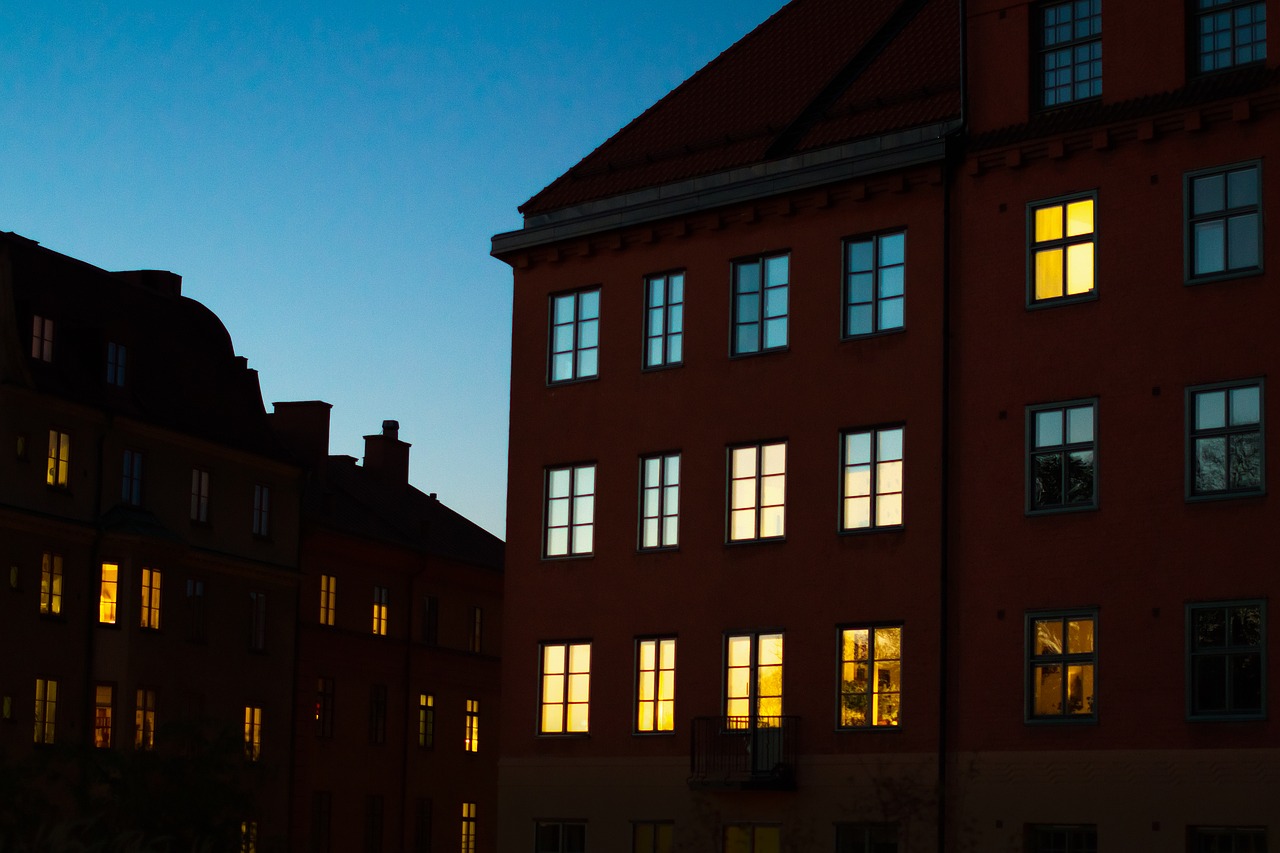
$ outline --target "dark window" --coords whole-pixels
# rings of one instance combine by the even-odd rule
[[[1066,2],[1047,4],[1041,7],[1040,50],[1041,79],[1039,89],[1042,107],[1053,107],[1101,96],[1102,89],[1101,0],[1070,0]]]
[[[42,556],[39,612],[44,615],[55,616],[60,615],[62,611],[63,587],[64,576],[63,569],[63,558],[61,554],[44,552]]]
[[[123,451],[121,499],[126,505],[138,506],[141,502],[142,464],[143,460],[140,452],[132,450]]]
[[[331,849],[332,795],[330,791],[314,791],[312,799],[311,839],[310,848],[311,853],[330,853]]]
[[[1262,263],[1262,238],[1260,196],[1260,167],[1257,163],[1191,174],[1186,179],[1188,281],[1208,280],[1258,272]]]
[[[587,555],[593,552],[595,478],[596,465],[586,465],[552,468],[546,470],[546,494],[544,556],[549,557]]]
[[[646,306],[644,367],[650,368],[674,365],[682,363],[684,272],[677,272],[668,274],[651,276],[646,279]]]
[[[187,639],[192,642],[203,643],[206,637],[207,613],[205,602],[203,580],[187,579],[186,587]]]
[[[366,853],[382,853],[383,845],[384,813],[383,796],[370,794],[366,796],[364,846]]]
[[[250,644],[250,650],[259,652],[265,651],[267,612],[267,597],[265,593],[252,591],[249,595],[251,607]]]
[[[33,317],[33,325],[31,357],[39,361],[52,362],[53,347],[54,321],[37,315]]]
[[[1094,294],[1096,273],[1095,255],[1096,231],[1095,213],[1096,199],[1091,195],[1033,203],[1028,209],[1029,251],[1029,305],[1051,304],[1088,298]]]
[[[439,617],[438,597],[434,596],[425,596],[423,600],[423,617],[422,640],[423,644],[433,646],[438,643]]]
[[[106,372],[106,381],[110,385],[122,388],[125,384],[125,375],[127,350],[125,346],[114,342],[108,342],[107,347]]]
[[[1027,828],[1027,853],[1097,853],[1097,836],[1096,827],[1085,825],[1073,826],[1032,826]]]
[[[786,348],[788,339],[789,255],[780,254],[740,261],[733,264],[733,334],[730,351],[734,356]]]
[[[1194,7],[1194,33],[1197,71],[1205,73],[1263,61],[1266,57],[1266,3],[1256,0],[1196,0]]]
[[[640,518],[639,546],[642,549],[675,548],[678,544],[680,453],[645,457],[640,460],[641,472]]]
[[[632,853],[673,853],[674,826],[673,822],[659,821],[638,821],[633,823]]]
[[[844,628],[840,630],[839,716],[838,725],[843,729],[874,727],[894,727],[899,725],[901,706],[902,625],[894,626]]]
[[[431,748],[434,744],[435,719],[434,696],[430,694],[420,694],[418,712],[418,745],[423,748]]]
[[[209,480],[209,473],[205,470],[192,468],[190,506],[190,518],[193,522],[204,523],[208,522]]]
[[[1243,383],[1188,389],[1188,489],[1190,497],[1257,494],[1264,490],[1264,452],[1262,412],[1262,387],[1260,383]]]
[[[549,376],[552,383],[595,377],[598,373],[600,290],[595,289],[551,297],[551,344]]]
[[[836,853],[898,853],[898,825],[893,823],[836,823]]]
[[[1190,717],[1206,719],[1259,718],[1265,716],[1265,607],[1262,601],[1194,604],[1188,606],[1188,695]]]
[[[433,825],[433,801],[428,798],[419,798],[416,804],[414,836],[413,849],[414,853],[431,853],[433,847],[432,843]]]
[[[844,333],[846,337],[861,336],[904,327],[905,231],[847,241],[845,254],[846,270]]]
[[[724,836],[723,849],[728,853],[781,853],[781,829],[779,825],[763,824],[732,824],[724,826]]]
[[[265,537],[269,534],[270,510],[270,490],[268,486],[257,483],[254,487],[254,500],[252,520],[252,531],[254,535]]]
[[[480,654],[483,650],[483,608],[474,605],[471,609],[471,629],[469,641],[469,651]]]
[[[1090,402],[1031,407],[1027,411],[1028,456],[1027,473],[1028,481],[1027,494],[1028,510],[1032,513],[1097,507],[1096,472],[1096,402]]]
[[[335,689],[335,680],[330,677],[318,677],[314,713],[317,737],[326,739],[333,738]]]
[[[873,528],[900,527],[903,523],[904,479],[904,426],[852,431],[842,434],[841,530],[847,531]]]
[[[387,695],[387,686],[375,684],[371,686],[370,699],[369,730],[369,739],[371,744],[380,745],[385,743],[386,737]]]
[[[1093,612],[1027,614],[1028,720],[1088,720],[1097,719],[1095,688],[1097,664],[1096,637],[1097,614]]]
[[[536,853],[585,853],[586,824],[575,822],[547,822],[541,821],[537,823],[535,849]]]
[[[1188,850],[1192,853],[1267,853],[1267,833],[1265,827],[1191,827],[1188,831]]]

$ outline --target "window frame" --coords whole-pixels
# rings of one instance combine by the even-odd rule
[[[902,530],[905,526],[905,422],[893,422],[871,426],[845,429],[840,431],[840,464],[838,488],[839,499],[837,509],[837,531],[842,535],[861,535],[887,531]],[[867,464],[869,470],[870,490],[867,495],[849,495],[850,468],[861,467],[861,463],[849,463],[849,439],[862,433],[870,436],[870,458]],[[900,487],[897,491],[879,492],[880,477],[879,466],[897,461],[901,464]],[[865,526],[848,526],[847,508],[850,500],[866,497],[869,501],[869,524]],[[878,497],[895,494],[899,496],[899,516],[901,520],[896,523],[886,524],[877,523],[880,514]],[[900,456],[880,461],[881,433],[899,431]]]
[[[782,824],[777,822],[761,821],[748,821],[744,822],[729,822],[723,824],[720,835],[721,850],[729,850],[729,833],[741,833],[745,835],[748,853],[756,853],[757,847],[762,841],[758,831],[763,830],[771,831],[774,836],[774,844],[770,845],[772,849],[779,850],[789,849],[783,843]]]
[[[1268,680],[1267,675],[1267,602],[1265,598],[1250,598],[1216,601],[1202,601],[1188,602],[1185,607],[1186,703],[1186,720],[1192,723],[1217,722],[1258,721],[1266,720],[1268,712],[1267,703]],[[1230,658],[1249,649],[1255,649],[1258,658],[1260,707],[1256,709],[1197,712],[1195,708],[1196,679],[1195,668],[1195,659],[1212,656]],[[1198,654],[1195,645],[1194,617],[1197,612],[1214,609],[1231,610],[1246,607],[1258,607],[1260,620],[1260,634],[1257,646],[1224,646],[1215,651]],[[1224,671],[1227,678],[1226,698],[1230,699],[1230,666]]]
[[[381,747],[387,743],[388,697],[389,693],[387,684],[373,683],[370,687],[369,716],[369,735],[368,744]]]
[[[594,557],[595,533],[595,500],[599,492],[599,465],[593,461],[583,461],[544,467],[542,542],[542,560],[557,560]],[[551,492],[553,476],[560,472],[569,472],[569,490],[566,496],[553,496]],[[565,500],[567,504],[566,522],[562,525],[552,525],[552,500]],[[566,551],[552,553],[551,546],[552,531],[566,530]],[[580,529],[587,529],[591,547],[581,551],[575,550],[576,535]],[[578,501],[586,498],[590,500],[590,521],[583,523],[578,522],[579,512]],[[582,471],[591,470],[591,491],[578,493],[578,481]]]
[[[676,733],[675,720],[677,640],[677,635],[636,637],[634,647],[635,673],[632,723],[634,736],[671,736]],[[644,667],[645,647],[650,645],[653,650],[653,667],[648,669]],[[647,729],[642,724],[645,705],[650,706],[651,724]],[[663,698],[664,676],[669,672],[669,697]],[[668,728],[662,728],[663,707],[667,709],[670,724]],[[665,652],[669,642],[670,660],[666,659]],[[650,696],[646,698],[646,681],[650,682],[648,692]]]
[[[1095,824],[1028,824],[1024,827],[1025,845],[1028,853],[1058,853],[1063,850],[1067,853],[1097,853],[1097,828]],[[1065,843],[1065,847],[1053,846],[1046,849],[1037,838],[1038,833],[1051,833],[1052,832],[1081,833],[1092,834],[1092,839],[1084,842],[1087,846],[1082,847],[1070,836]]]
[[[535,821],[535,832],[534,845],[535,853],[575,853],[588,850],[587,841],[587,820],[548,820],[540,819]],[[570,826],[580,831],[581,847],[576,851],[567,847],[566,830]],[[544,829],[548,829],[553,827],[557,828],[557,836],[554,848],[544,846],[542,835]]]
[[[1093,725],[1099,722],[1100,671],[1099,662],[1099,607],[1086,607],[1027,611],[1024,615],[1024,722],[1029,725]],[[1034,681],[1037,665],[1053,665],[1054,660],[1063,671],[1071,666],[1087,665],[1092,667],[1093,705],[1088,713],[1072,714],[1064,710],[1057,714],[1036,714],[1034,710]],[[1057,620],[1062,623],[1065,638],[1069,621],[1092,621],[1092,649],[1088,652],[1069,652],[1065,650],[1057,654],[1045,654],[1034,652],[1035,622]],[[1064,706],[1069,693],[1068,678],[1062,677],[1062,696]]]
[[[1198,2],[1193,1],[1188,3],[1189,20],[1186,29],[1188,44],[1187,62],[1189,67],[1188,78],[1195,78],[1226,73],[1237,69],[1265,64],[1266,37],[1264,20],[1264,35],[1262,41],[1263,55],[1244,62],[1235,62],[1234,53],[1236,48],[1234,20],[1230,31],[1232,35],[1231,44],[1232,59],[1229,64],[1205,70],[1203,66],[1204,55],[1201,43],[1201,22],[1205,17],[1224,12],[1233,14],[1237,9],[1253,6],[1261,6],[1265,13],[1266,4],[1260,0],[1231,0],[1205,9],[1200,7]]]
[[[895,853],[899,846],[901,831],[899,822],[851,821],[837,821],[835,825],[835,853],[871,853],[873,849],[872,844],[885,844],[883,837],[878,838],[873,836],[892,835]]]
[[[598,379],[600,374],[600,328],[602,321],[603,298],[601,285],[596,284],[577,289],[549,294],[548,300],[548,328],[546,382],[549,387]],[[557,323],[557,300],[573,298],[573,319],[565,323]],[[571,357],[571,367],[569,375],[563,378],[556,378],[556,358],[566,353]],[[569,327],[572,340],[570,348],[566,350],[557,349],[556,336],[558,328]],[[582,309],[583,297],[592,294],[597,296],[594,316],[584,317]],[[595,322],[595,344],[583,346],[583,324]],[[581,354],[594,350],[595,355],[594,367],[590,373],[584,372],[580,366]]]
[[[1026,306],[1028,310],[1039,310],[1098,299],[1099,284],[1098,267],[1099,243],[1099,191],[1095,188],[1054,197],[1035,200],[1027,203],[1026,232],[1027,257],[1026,264]],[[1063,250],[1062,296],[1036,298],[1037,268],[1036,259],[1040,252]],[[1091,282],[1089,290],[1078,294],[1068,294],[1068,248],[1087,243],[1093,246],[1091,262]],[[1062,237],[1036,241],[1036,212],[1051,207],[1061,207],[1064,227]],[[1066,235],[1067,207],[1071,204],[1086,200],[1092,201],[1091,230],[1087,234]]]
[[[790,249],[769,251],[753,255],[736,258],[730,262],[730,309],[729,354],[732,359],[788,351],[790,341],[790,286],[792,278]],[[786,283],[779,285],[767,286],[765,270],[768,261],[779,258],[786,258]],[[784,319],[784,343],[766,347],[764,325],[768,320]],[[770,316],[766,314],[765,290],[783,290],[786,309],[782,314]],[[758,265],[755,291],[739,291],[739,269],[750,264]],[[739,327],[756,324],[755,349],[740,349],[738,337]],[[740,298],[754,292],[759,296],[758,306],[752,316],[744,319],[740,311]]]
[[[684,365],[683,352],[685,292],[685,281],[687,274],[686,269],[675,269],[668,271],[649,274],[644,277],[645,284],[642,292],[644,319],[644,335],[641,358],[642,371],[655,371],[669,369]],[[654,312],[660,312],[662,326],[661,331],[654,333]],[[660,284],[662,290],[661,301],[654,305],[653,287]],[[652,347],[656,341],[660,350],[660,359],[651,362]],[[678,357],[671,357],[672,340],[677,342]],[[672,296],[673,289],[678,289],[678,300]],[[672,325],[678,325],[678,330],[672,331]]]
[[[675,825],[674,820],[631,820],[632,833],[631,853],[669,853],[674,849]],[[647,843],[641,834],[647,831],[648,835]]]
[[[847,237],[842,242],[842,261],[843,279],[841,291],[842,296],[841,340],[855,340],[905,332],[905,291],[907,264],[906,226],[899,226]],[[881,264],[881,241],[897,236],[902,236],[902,259],[900,263]],[[902,300],[901,322],[895,326],[882,326],[880,319],[880,308],[882,300]],[[854,305],[869,305],[871,312],[871,332],[856,332],[851,330],[851,310]],[[866,270],[852,270],[852,246],[868,242],[871,246],[872,259],[870,268]],[[881,294],[883,271],[901,268],[902,277],[900,294],[885,296]],[[871,275],[871,298],[869,302],[852,302],[853,276]]]
[[[65,580],[63,555],[58,552],[46,550],[42,552],[41,563],[41,577],[39,607],[39,613],[44,619],[61,619]]]
[[[265,539],[270,537],[270,485],[261,483],[255,483],[254,488],[252,518],[252,532],[254,536]]]
[[[209,493],[209,470],[193,466],[190,500],[190,519],[193,524],[208,525]]]
[[[1030,405],[1025,408],[1024,472],[1024,511],[1027,516],[1037,516],[1098,510],[1100,506],[1099,448],[1099,397],[1088,397]],[[1035,457],[1055,453],[1062,456],[1062,503],[1037,508],[1035,498],[1037,487]],[[1072,504],[1066,501],[1069,490],[1069,457],[1087,448],[1092,455],[1092,495],[1089,501]],[[1038,414],[1057,411],[1062,415],[1062,441],[1058,444],[1036,445],[1036,422]],[[1068,442],[1069,411],[1088,407],[1091,411],[1090,442]]]
[[[144,630],[151,631],[157,631],[161,630],[163,572],[159,569],[143,566],[140,571],[139,580],[140,600],[139,627]]]
[[[1266,391],[1264,377],[1188,386],[1185,390],[1184,402],[1185,418],[1184,475],[1184,493],[1186,501],[1196,503],[1210,501],[1258,497],[1266,494]],[[1254,387],[1258,390],[1258,420],[1256,426],[1259,449],[1259,485],[1255,488],[1226,488],[1219,490],[1199,492],[1195,490],[1195,443],[1198,438],[1217,436],[1229,436],[1247,434],[1245,429],[1233,429],[1230,423],[1230,390]],[[1198,394],[1227,391],[1225,418],[1227,424],[1220,428],[1196,429],[1196,402]]]
[[[1087,64],[1096,62],[1101,66],[1103,37],[1100,19],[1097,32],[1084,37],[1077,37],[1074,32],[1077,23],[1074,0],[1048,0],[1035,5],[1035,20],[1038,25],[1033,32],[1035,63],[1032,90],[1034,94],[1034,108],[1041,111],[1054,110],[1102,99],[1102,78],[1101,70],[1097,78],[1089,77],[1088,81],[1097,80],[1099,92],[1083,96],[1076,96],[1075,89],[1081,82],[1075,72],[1079,66],[1074,55],[1079,48],[1096,43],[1099,48],[1097,58],[1089,57]],[[1072,52],[1070,64],[1071,76],[1069,86],[1071,93],[1066,100],[1048,103],[1049,90],[1061,87],[1047,85],[1047,60],[1049,56],[1065,50]],[[1072,7],[1071,25],[1073,32],[1069,39],[1049,46],[1046,39],[1048,27],[1045,14],[1051,9],[1062,6]],[[1100,0],[1094,0],[1099,8],[1088,16],[1101,18]]]
[[[1195,170],[1183,175],[1183,226],[1184,284],[1189,286],[1261,275],[1265,273],[1265,218],[1263,202],[1263,163],[1261,158]],[[1202,223],[1216,221],[1227,223],[1232,219],[1251,214],[1256,217],[1256,264],[1252,266],[1231,268],[1229,264],[1230,230],[1225,227],[1223,241],[1224,267],[1222,271],[1196,273],[1195,227]],[[1255,204],[1229,207],[1203,214],[1195,214],[1195,182],[1208,177],[1221,176],[1226,183],[1230,174],[1252,170],[1256,173]]]
[[[316,735],[318,739],[328,740],[334,738],[334,720],[336,696],[336,679],[331,676],[317,676],[316,687],[315,714]]]
[[[538,648],[539,659],[538,666],[539,687],[535,732],[538,737],[585,737],[590,735],[590,687],[592,648],[592,641],[588,639],[540,642]],[[585,675],[585,685],[586,697],[584,701],[570,702],[571,677]],[[563,652],[563,669],[560,673],[547,671],[547,651],[558,648]],[[583,706],[587,711],[581,728],[570,729],[571,711],[574,705]],[[573,649],[586,648],[587,659],[586,670],[573,670]],[[548,699],[548,677],[560,676],[564,679],[559,691],[560,699]],[[558,730],[545,728],[547,710],[553,707],[559,707],[560,726]]]
[[[786,517],[787,495],[786,488],[788,439],[770,439],[760,441],[730,445],[726,449],[726,517],[725,544],[734,545],[749,543],[786,541]],[[775,535],[761,536],[762,515],[766,509],[771,509],[781,507],[782,532]],[[735,477],[734,458],[736,451],[755,449],[754,474]],[[765,477],[782,477],[782,503],[763,504]],[[753,513],[752,536],[736,538],[734,534],[734,514],[748,509]],[[783,454],[782,472],[778,473],[764,474],[764,461],[765,449],[781,446]],[[753,480],[754,503],[749,506],[735,506],[735,482]]]
[[[642,455],[639,461],[639,480],[637,550],[647,552],[679,549],[680,485],[682,454],[679,450]],[[656,523],[658,544],[646,544],[650,521]],[[649,465],[652,461],[657,463],[657,484],[651,484],[649,478]],[[650,515],[647,497],[651,493],[655,494],[656,512]],[[671,541],[667,540],[667,530],[668,518],[673,528]],[[670,468],[674,468],[675,483],[667,483]],[[669,511],[672,502],[675,506],[675,511]]]
[[[1242,853],[1256,849],[1266,849],[1267,829],[1266,825],[1250,826],[1230,826],[1196,825],[1187,827],[1187,848],[1190,853],[1200,853],[1208,848],[1201,843],[1215,837],[1230,839],[1230,845],[1233,850],[1239,847]],[[1262,842],[1262,847],[1255,846],[1260,837]],[[1248,843],[1248,848],[1238,846],[1243,843]],[[1218,845],[1214,845],[1214,850],[1221,849]]]
[[[476,840],[478,828],[477,807],[476,802],[463,802],[461,812],[461,853],[476,853]]]
[[[113,341],[108,341],[106,349],[106,382],[110,387],[123,388],[126,381],[127,347],[123,344]]]
[[[902,728],[903,689],[902,685],[905,656],[903,646],[905,622],[892,622],[850,623],[836,626],[836,657],[837,661],[835,727],[837,732],[855,732],[896,731]],[[844,674],[845,666],[860,663],[857,658],[845,659],[844,654],[844,642],[847,631],[869,631],[867,643],[868,655],[866,662],[869,672],[867,680],[868,689],[863,693],[846,692]],[[891,658],[877,657],[875,631],[887,629],[898,630],[898,683],[896,691],[880,691],[878,678],[870,677],[870,673],[877,672],[876,663],[896,660]],[[860,725],[843,723],[845,695],[865,695],[867,699],[867,723]],[[897,721],[887,724],[876,724],[874,708],[881,695],[897,695]]]
[[[69,432],[64,431],[58,427],[50,427],[49,432],[49,445],[46,460],[46,485],[51,488],[65,491],[69,489],[71,476],[70,467],[70,451],[71,437]]]

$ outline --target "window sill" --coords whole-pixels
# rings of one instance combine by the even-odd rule
[[[1099,505],[1096,501],[1089,504],[1035,509],[1027,507],[1024,511],[1025,516],[1029,518],[1051,516],[1096,511],[1099,509]]]
[[[682,360],[677,362],[672,362],[654,365],[644,366],[641,369],[642,373],[658,373],[683,367],[684,363]]]
[[[1209,503],[1221,501],[1255,498],[1261,498],[1266,496],[1265,487],[1255,490],[1228,491],[1196,494],[1188,494],[1185,498],[1186,503],[1190,504]]]
[[[546,380],[546,387],[549,389],[580,384],[587,383],[599,380],[599,373],[591,376],[577,377],[566,379],[557,380],[549,379]]]
[[[901,326],[887,329],[882,329],[866,333],[852,334],[842,333],[841,342],[852,342],[862,340],[889,337],[906,333],[906,326]]]
[[[1064,306],[1097,301],[1098,297],[1096,289],[1084,294],[1049,298],[1038,300],[1029,300],[1025,308],[1029,311],[1040,311]]]
[[[747,352],[735,352],[731,351],[729,356],[731,360],[748,359],[755,357],[789,352],[789,344],[784,346],[770,348]]]
[[[1184,286],[1193,287],[1225,281],[1232,281],[1240,279],[1263,276],[1265,270],[1260,267],[1250,267],[1245,269],[1231,270],[1209,274],[1185,276],[1184,281]]]
[[[1098,723],[1097,713],[1089,715],[1073,715],[1032,717],[1028,716],[1023,720],[1028,727],[1048,727],[1094,725]]]
[[[763,544],[778,543],[782,543],[786,541],[786,535],[781,536],[733,540],[728,540],[724,543],[726,547],[736,547]]]
[[[886,525],[852,528],[844,528],[838,529],[837,534],[841,536],[856,537],[880,534],[899,533],[905,531],[905,524],[900,524],[896,525]]]

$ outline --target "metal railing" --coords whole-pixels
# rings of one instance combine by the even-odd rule
[[[795,785],[795,757],[797,749],[800,717],[793,716],[717,717],[695,717],[692,722],[690,786],[695,787],[725,787],[779,789],[793,789]]]

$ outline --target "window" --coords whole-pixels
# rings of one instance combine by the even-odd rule
[[[321,574],[320,582],[319,621],[321,625],[330,626],[335,625],[336,605],[336,576]]]
[[[434,711],[434,696],[430,694],[420,694],[418,708],[418,745],[422,748],[431,748],[434,744],[434,730],[435,726]]]
[[[251,616],[250,623],[250,650],[260,652],[265,651],[267,612],[267,597],[265,593],[259,592],[249,592]]]
[[[469,640],[469,651],[476,653],[482,652],[483,648],[483,608],[474,605],[471,609],[471,630]]]
[[[65,489],[69,484],[69,468],[70,438],[69,434],[55,430],[50,430],[47,475],[47,485]]]
[[[208,519],[209,487],[209,475],[208,471],[193,468],[191,482],[190,518],[193,522],[202,523],[207,523]]]
[[[733,266],[733,331],[731,353],[736,356],[786,348],[788,341],[789,254],[780,254],[736,262]]]
[[[192,642],[203,643],[206,636],[207,614],[204,595],[204,585],[202,580],[188,579],[186,585],[187,631],[187,639]]]
[[[114,342],[108,342],[107,347],[106,372],[106,380],[109,385],[120,387],[125,386],[125,374],[127,350],[125,346]]]
[[[63,584],[63,557],[59,554],[44,551],[42,557],[39,613],[49,615],[59,615],[61,611]]]
[[[1097,611],[1083,611],[1070,613],[1027,614],[1028,674],[1028,720],[1096,720],[1095,684],[1097,663],[1096,642]]]
[[[1264,853],[1267,849],[1267,833],[1265,827],[1190,827],[1188,831],[1189,844],[1188,848],[1191,853]]]
[[[132,450],[125,450],[123,454],[122,471],[121,501],[127,505],[138,506],[141,502],[142,460],[142,453]]]
[[[1188,441],[1188,484],[1190,497],[1218,496],[1223,497],[1261,493],[1264,488],[1264,455],[1262,413],[1262,387],[1260,383],[1236,383],[1188,389],[1189,436]]]
[[[117,620],[118,565],[111,563],[103,563],[101,567],[100,597],[99,606],[99,624],[115,624]]]
[[[844,337],[853,337],[902,328],[904,323],[905,232],[901,231],[847,241],[845,245],[846,281],[845,300]]]
[[[462,806],[461,833],[461,853],[475,853],[476,847],[477,821],[477,813],[476,804],[464,802]]]
[[[258,826],[256,820],[241,821],[241,842],[240,849],[241,853],[257,853]]]
[[[36,315],[33,319],[33,325],[31,357],[39,361],[52,362],[54,324],[53,320]]]
[[[423,617],[422,640],[425,645],[433,646],[438,643],[439,615],[438,597],[428,595],[423,598]]]
[[[783,674],[783,633],[732,635],[727,638],[727,665],[725,691],[725,715],[727,728],[771,727],[781,725]]]
[[[593,547],[595,478],[597,466],[590,464],[548,469],[546,473],[546,531],[544,545],[544,556],[549,557],[583,555],[592,554]]]
[[[1197,71],[1205,73],[1263,61],[1266,57],[1266,4],[1260,0],[1250,2],[1239,0],[1196,0],[1194,8],[1194,36],[1196,47]]]
[[[730,500],[729,541],[744,541],[784,537],[785,530],[786,443],[778,442],[734,448],[730,449]]]
[[[95,700],[93,734],[93,745],[97,748],[111,748],[113,744],[113,724],[115,689],[113,685],[107,684],[96,684],[95,689]]]
[[[262,708],[257,706],[244,706],[244,750],[246,758],[250,761],[257,761],[261,753],[262,719]]]
[[[264,537],[268,536],[269,530],[270,506],[270,490],[268,486],[260,484],[254,484],[254,501],[252,519],[252,531],[254,535]]]
[[[1260,164],[1255,163],[1187,175],[1186,179],[1187,245],[1188,281],[1211,280],[1257,272],[1261,269],[1262,243],[1260,197]]]
[[[35,686],[34,744],[53,744],[55,740],[55,729],[58,687],[58,683],[55,679],[36,678]]]
[[[388,588],[381,586],[373,586],[372,620],[372,633],[384,637],[387,633],[388,609],[388,599],[389,595]]]
[[[645,346],[644,367],[651,368],[676,365],[682,363],[684,272],[676,272],[663,275],[650,276],[646,280],[646,295]]]
[[[898,825],[891,823],[836,823],[836,853],[898,853]]]
[[[330,853],[331,849],[332,795],[330,791],[314,791],[312,797],[311,839],[310,848],[311,853]]]
[[[139,688],[136,693],[135,728],[135,735],[134,746],[136,750],[143,751],[154,749],[155,741],[156,713],[156,693],[154,689]]]
[[[431,853],[432,847],[433,823],[433,801],[429,798],[419,798],[416,803],[413,853]]]
[[[1265,605],[1262,601],[1193,604],[1188,606],[1188,709],[1190,717],[1200,719],[1263,718],[1265,713]]]
[[[641,486],[640,549],[674,548],[678,545],[680,454],[666,454],[641,458]]]
[[[840,668],[839,727],[846,729],[873,727],[894,727],[899,725],[901,698],[902,626],[844,628],[840,632]]]
[[[541,651],[541,684],[539,732],[543,734],[572,733],[584,733],[588,732],[591,643],[543,644]]]
[[[674,730],[674,701],[676,638],[643,639],[637,642],[637,695],[636,732],[670,732]]]
[[[467,699],[465,705],[464,751],[473,753],[478,752],[479,745],[478,732],[480,717],[479,700]]]
[[[331,677],[318,677],[315,704],[315,712],[316,734],[318,738],[327,739],[333,738],[335,690],[335,680]]]
[[[633,823],[632,842],[632,853],[673,853],[674,826],[672,822],[660,822],[638,821]]]
[[[141,592],[140,627],[147,629],[159,630],[161,626],[161,591],[162,575],[160,571],[143,567],[141,574]]]
[[[387,690],[386,685],[376,684],[371,686],[370,699],[369,730],[369,740],[371,744],[380,745],[385,743],[386,736]]]
[[[1095,287],[1095,197],[1085,196],[1034,204],[1029,207],[1030,250],[1029,254],[1030,304],[1045,304],[1087,298],[1093,294]]]
[[[365,810],[365,820],[364,847],[365,853],[380,853],[383,849],[384,819],[384,803],[382,795],[366,795]]]
[[[723,853],[781,853],[781,831],[778,825],[750,824],[725,825]]]
[[[1041,106],[1047,108],[1100,97],[1102,90],[1101,0],[1069,0],[1065,2],[1047,4],[1041,8],[1040,49],[1041,75]]]
[[[1027,853],[1097,853],[1097,834],[1095,826],[1032,826],[1027,828]]]
[[[586,853],[586,824],[579,822],[560,822],[538,821],[536,827],[536,840],[535,849],[536,853]]]
[[[903,524],[904,460],[904,426],[846,432],[842,437],[842,498],[841,529],[845,531],[877,528],[898,527]]]
[[[596,377],[598,371],[600,289],[594,289],[552,297],[550,382],[554,383]]]
[[[1027,408],[1027,422],[1029,453],[1027,469],[1028,483],[1028,512],[1043,512],[1097,507],[1095,444],[1095,402]]]

